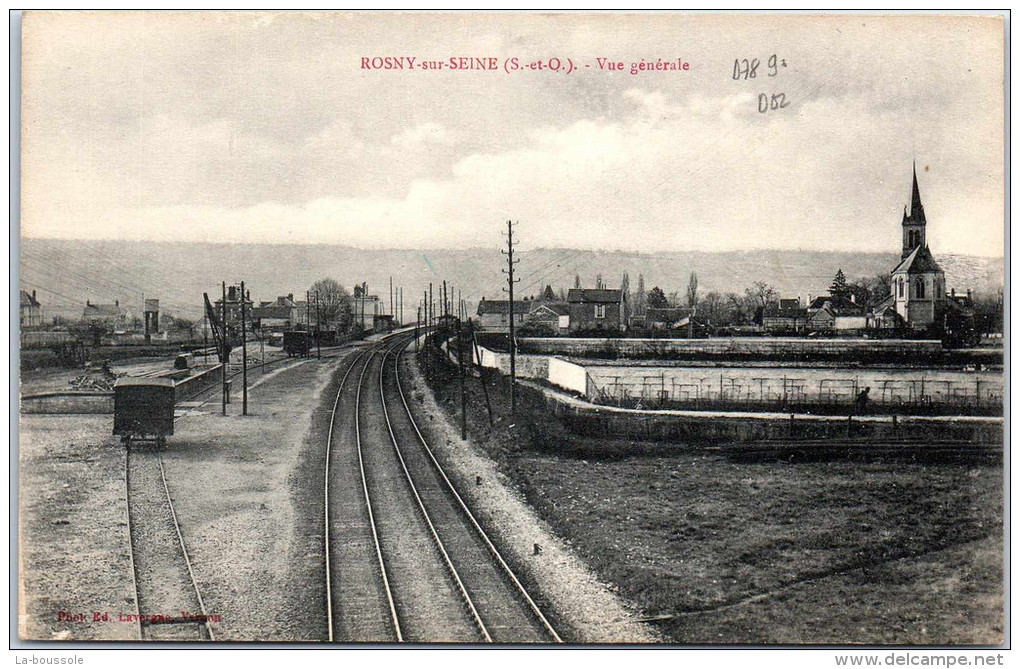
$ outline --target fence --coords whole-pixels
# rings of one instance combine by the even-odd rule
[[[971,410],[981,413],[998,413],[1002,412],[1004,381],[1001,374],[976,372],[865,370],[849,375],[830,369],[798,368],[777,369],[764,367],[716,372],[707,368],[689,368],[657,371],[628,368],[588,368],[591,385],[585,395],[596,401],[623,406],[669,406],[718,409],[751,407],[772,410],[794,407],[850,408],[865,389],[867,401],[857,409],[878,408],[886,412],[901,409],[936,411],[942,408]]]

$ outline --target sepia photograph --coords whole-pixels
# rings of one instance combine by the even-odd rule
[[[11,300],[18,291],[19,327],[11,327],[12,643],[38,647],[220,648],[229,643],[310,647],[872,648],[884,664],[914,664],[902,649],[1008,649],[1008,199],[1008,13],[116,11],[27,11],[19,17],[20,86],[10,100],[21,116],[12,150]]]

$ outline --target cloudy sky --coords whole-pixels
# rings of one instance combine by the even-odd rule
[[[911,162],[916,159],[933,251],[1001,256],[1003,245],[1002,25],[997,18],[644,15],[422,15],[110,13],[28,14],[23,22],[23,237],[329,243],[378,248],[492,247],[501,244],[500,225],[508,218],[518,219],[524,245],[649,251],[778,248],[897,251],[902,207],[909,202]],[[444,61],[454,56],[574,60],[577,72],[381,71],[360,69],[362,57],[401,56]],[[689,61],[686,72],[630,72],[631,62],[656,59]],[[736,58],[761,58],[755,80],[732,80]],[[758,113],[760,93],[786,95],[787,108]],[[625,62],[624,72],[599,71],[596,58]],[[787,65],[768,78],[767,58],[774,54]]]

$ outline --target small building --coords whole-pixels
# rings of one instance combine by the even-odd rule
[[[381,311],[381,303],[378,295],[367,295],[363,296],[359,294],[351,298],[352,320],[354,324],[360,323],[363,330],[367,330],[374,329],[375,318]],[[312,317],[314,320],[314,313]]]
[[[36,297],[36,291],[33,289],[30,294],[24,290],[20,290],[19,302],[20,326],[22,329],[38,327],[42,327],[42,313],[41,306]]]
[[[569,332],[570,317],[568,304],[561,302],[536,302],[526,317],[526,322],[560,334],[565,334]]]
[[[801,307],[799,299],[782,299],[777,302],[773,302],[767,305],[763,311],[763,326],[766,332],[775,333],[801,333],[808,329],[808,310]]]
[[[214,309],[217,318],[223,319],[225,307],[225,322],[230,327],[236,327],[240,333],[242,315],[242,306],[249,322],[245,325],[250,328],[253,317],[253,303],[250,297],[250,290],[242,297],[240,286],[227,286],[226,301],[221,297],[214,302]]]
[[[252,318],[254,326],[264,331],[282,331],[297,326],[299,322],[299,310],[292,293],[285,296],[280,296],[273,302],[261,302],[260,306],[252,308]]]
[[[620,332],[626,330],[625,313],[625,298],[622,290],[597,288],[593,289],[575,288],[568,291],[569,329],[571,333],[592,330],[604,330],[614,332]]]
[[[372,328],[374,332],[388,332],[394,330],[394,318],[392,314],[374,314]]]
[[[509,332],[510,300],[487,300],[483,297],[479,302],[477,312],[479,319],[479,328],[486,331],[499,332]],[[527,300],[515,300],[513,304],[513,317],[515,327],[523,325],[526,317],[531,311],[531,302]]]
[[[126,327],[129,317],[127,311],[119,306],[119,300],[115,300],[114,304],[94,304],[87,300],[86,305],[83,310],[82,319],[86,321],[97,321],[102,322],[112,329],[117,330],[122,330]]]

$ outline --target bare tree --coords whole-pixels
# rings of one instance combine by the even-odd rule
[[[339,331],[346,332],[350,327],[352,316],[350,297],[347,291],[339,282],[334,279],[327,277],[317,281],[309,288],[309,295],[313,308],[317,305],[318,311],[318,316],[327,328],[331,325],[335,325]]]
[[[723,325],[725,318],[724,308],[725,304],[723,296],[713,291],[706,294],[702,300],[698,303],[698,306],[701,318],[710,325]]]
[[[756,308],[763,308],[777,299],[777,294],[773,286],[761,281],[755,281],[753,285],[745,290],[746,295],[754,301]]]

